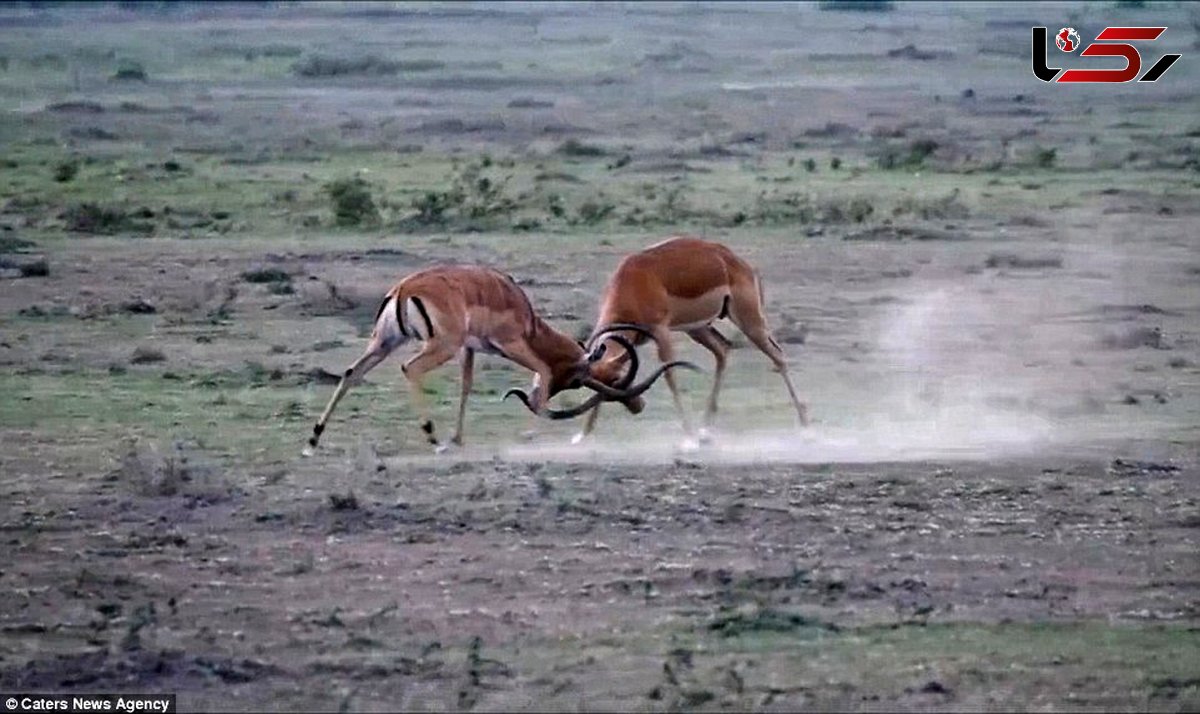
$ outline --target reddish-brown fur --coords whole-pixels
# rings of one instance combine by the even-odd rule
[[[457,265],[434,267],[409,275],[388,291],[379,311],[366,353],[347,370],[316,427],[309,445],[315,447],[333,409],[350,385],[383,361],[393,350],[413,337],[423,340],[423,349],[402,365],[429,441],[438,444],[420,385],[423,376],[458,354],[462,354],[462,389],[457,426],[452,442],[462,444],[466,401],[473,378],[474,353],[479,350],[494,352],[525,367],[537,375],[530,402],[536,412],[551,396],[564,389],[579,386],[578,381],[587,371],[580,366],[585,352],[579,343],[550,326],[536,314],[523,290],[507,275],[486,267]],[[407,307],[420,305],[410,312]]]
[[[532,400],[536,408],[570,384],[577,375],[584,349],[575,341],[548,325],[533,309],[526,294],[511,277],[493,269],[474,265],[443,265],[413,273],[387,291],[364,355],[348,368],[318,423],[309,444],[315,447],[330,415],[346,390],[410,338],[417,337],[423,342],[421,351],[404,363],[403,370],[420,414],[421,426],[432,444],[438,444],[421,389],[421,378],[458,354],[462,355],[462,397],[458,406],[458,420],[452,443],[463,443],[463,421],[474,372],[474,355],[479,350],[499,354],[536,374]],[[420,306],[409,312],[408,305]]]
[[[717,399],[730,344],[710,323],[727,316],[772,362],[783,378],[802,424],[808,424],[807,409],[797,397],[787,373],[787,364],[783,351],[769,331],[763,310],[763,289],[755,269],[722,244],[693,237],[681,236],[667,239],[623,259],[609,281],[602,296],[593,340],[608,326],[620,323],[640,324],[650,332],[663,362],[675,359],[669,332],[683,331],[715,356],[716,372],[705,420],[710,423],[717,410]],[[592,375],[602,382],[611,383],[628,357],[624,350],[608,340],[603,358],[593,364]],[[673,375],[669,371],[666,377],[686,432],[693,432],[681,402]],[[598,407],[589,414],[582,436],[590,432],[600,411]],[[618,331],[636,344],[646,336],[632,331]]]

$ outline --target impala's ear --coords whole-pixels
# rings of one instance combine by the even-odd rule
[[[588,361],[593,363],[601,359],[607,350],[607,344],[603,342],[599,345],[598,345],[588,357]]]

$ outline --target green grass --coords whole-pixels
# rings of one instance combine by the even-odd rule
[[[0,430],[32,430],[41,434],[71,434],[73,445],[111,444],[110,457],[121,439],[134,435],[164,444],[178,438],[197,439],[215,455],[220,455],[239,467],[294,459],[333,390],[333,385],[305,384],[302,376],[279,372],[252,361],[215,371],[158,365],[121,368],[116,371],[84,369],[55,373],[33,371],[0,373],[0,394],[6,395],[0,408]],[[397,363],[383,367],[346,396],[331,423],[326,443],[346,447],[366,434],[386,448],[424,449],[415,410],[408,396],[408,386],[395,368]],[[527,376],[508,371],[477,368],[467,424],[468,437],[474,444],[512,435],[518,430],[514,416],[525,418],[516,402],[500,403],[499,395],[509,386],[527,387]],[[457,364],[452,362],[425,378],[425,392],[441,437],[448,438],[453,427],[460,391]]]
[[[865,167],[851,155],[837,171],[827,169],[832,152],[801,151],[773,155],[753,165],[730,171],[729,161],[689,161],[709,172],[686,174],[682,181],[664,184],[653,176],[607,169],[608,157],[566,158],[511,155],[478,174],[501,188],[498,194],[514,208],[476,219],[450,211],[445,222],[408,223],[419,212],[413,201],[430,192],[448,192],[465,164],[455,156],[431,153],[397,156],[353,149],[302,162],[281,156],[250,165],[230,163],[223,157],[133,149],[114,155],[25,142],[14,145],[8,157],[16,166],[0,175],[0,190],[33,222],[33,235],[60,236],[58,215],[68,207],[89,202],[128,211],[150,209],[154,237],[202,237],[232,234],[272,237],[352,230],[436,232],[475,225],[506,232],[532,220],[544,232],[586,234],[617,229],[711,229],[746,221],[746,225],[821,225],[830,208],[861,202],[871,210],[864,218],[833,218],[832,226],[874,225],[883,220],[920,221],[912,206],[932,206],[948,199],[960,204],[968,218],[993,219],[1081,201],[1097,189],[1114,187],[1167,193],[1194,191],[1186,177],[1169,170],[1079,172],[1071,169],[1006,169],[965,173],[923,169],[883,170]],[[326,184],[356,176],[363,179],[380,209],[384,224],[375,228],[338,228]],[[67,160],[79,160],[79,171],[69,182],[55,181],[55,167]],[[811,218],[770,207],[795,201],[815,207]],[[579,182],[539,181],[537,175],[570,174]],[[819,169],[809,173],[803,168],[804,158],[815,158]],[[556,202],[563,207],[558,215],[550,206]],[[172,161],[178,170],[163,168]]]

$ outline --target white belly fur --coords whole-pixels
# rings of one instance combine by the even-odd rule
[[[673,331],[688,331],[709,325],[720,316],[725,300],[729,293],[728,288],[720,287],[709,291],[697,297],[688,299],[668,298],[668,302],[673,318],[670,328]]]

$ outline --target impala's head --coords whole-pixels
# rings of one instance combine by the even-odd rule
[[[562,390],[588,388],[607,395],[609,400],[620,402],[633,414],[641,413],[646,403],[642,396],[622,398],[616,396],[617,392],[628,390],[637,371],[637,355],[629,341],[618,337],[615,345],[610,345],[603,339],[593,348],[581,341],[575,342],[580,350],[567,362],[563,363],[558,370],[548,392],[548,399]],[[633,359],[627,372],[625,365]]]
[[[563,390],[585,387],[596,393],[578,406],[561,410],[542,407],[540,412],[523,390],[511,389],[504,397],[517,396],[534,412],[552,419],[567,419],[586,413],[604,401],[621,402],[631,413],[638,414],[644,409],[645,401],[641,395],[670,368],[679,366],[698,370],[692,363],[677,361],[663,365],[641,383],[633,384],[640,364],[633,342],[616,333],[630,330],[649,335],[647,328],[635,325],[620,324],[607,327],[597,332],[587,344],[579,343],[580,351],[576,359],[555,370],[551,385],[547,385],[546,400]],[[624,370],[626,361],[630,365]]]

